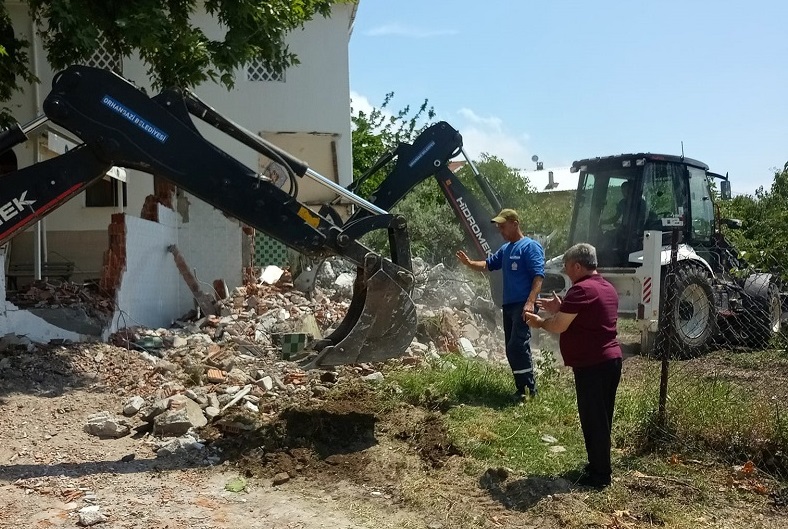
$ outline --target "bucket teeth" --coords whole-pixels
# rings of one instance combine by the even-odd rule
[[[317,367],[328,367],[337,365],[381,361],[401,356],[416,334],[417,319],[415,306],[408,291],[384,270],[380,268],[368,279],[364,288],[360,269],[355,286],[354,296],[346,317],[335,332],[328,338],[328,342],[334,344],[325,346],[312,362]],[[339,339],[335,344],[331,338]],[[325,345],[325,341],[318,345]]]

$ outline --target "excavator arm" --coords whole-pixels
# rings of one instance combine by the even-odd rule
[[[43,105],[45,117],[79,137],[84,143],[57,158],[41,162],[0,177],[0,244],[86,188],[114,166],[139,170],[159,176],[228,214],[304,254],[315,257],[338,255],[354,263],[358,268],[353,299],[345,319],[330,336],[320,342],[315,365],[322,366],[382,360],[401,355],[416,333],[416,313],[410,294],[413,284],[406,222],[402,217],[391,215],[310,170],[306,164],[222,116],[188,91],[166,90],[151,98],[112,72],[84,66],[72,66],[57,75]],[[309,175],[360,206],[372,210],[376,215],[340,226],[314,212],[264,176],[259,175],[202,137],[191,118],[195,116],[284,166],[292,179]],[[391,242],[392,259],[384,259],[359,242],[360,237],[373,229],[387,229]],[[28,129],[39,126],[46,121],[38,119],[29,126],[12,128],[0,134],[0,152],[25,140]]]
[[[443,120],[426,128],[412,143],[401,143],[392,151],[385,154],[349,187],[350,191],[357,192],[362,183],[393,162],[393,168],[368,198],[371,203],[384,210],[389,210],[400,201],[419,183],[432,177],[436,180],[449,205],[454,212],[470,244],[470,252],[475,259],[483,260],[496,251],[505,241],[490,220],[502,207],[500,199],[486,178],[480,173],[464,151],[462,138],[459,132]],[[464,156],[474,174],[475,178],[490,206],[485,206],[468,188],[449,167],[449,161],[460,153]],[[499,306],[502,302],[502,274],[495,272],[489,275],[492,298]],[[359,209],[347,222],[368,217],[376,213],[368,209]]]

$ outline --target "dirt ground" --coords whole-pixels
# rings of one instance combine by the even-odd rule
[[[661,526],[653,501],[672,502],[689,508],[702,501],[709,513],[696,519],[691,527],[786,527],[788,516],[765,497],[748,491],[723,493],[711,498],[683,479],[666,480],[629,471],[619,476],[610,491],[599,493],[577,488],[561,477],[519,475],[507,469],[487,469],[464,454],[449,441],[441,416],[409,405],[382,414],[366,383],[351,379],[330,399],[311,398],[283,409],[258,430],[232,434],[209,425],[199,432],[205,446],[194,454],[157,457],[158,441],[143,429],[119,439],[99,439],[82,431],[89,414],[107,410],[118,412],[130,395],[155,396],[168,374],[155,371],[138,353],[98,344],[35,352],[0,351],[5,360],[0,383],[0,527],[78,527],[80,510],[95,505],[105,520],[96,527],[169,529],[194,528],[396,528],[441,529],[473,527],[522,528],[594,527],[613,528]],[[709,479],[725,484],[726,477],[709,471]]]

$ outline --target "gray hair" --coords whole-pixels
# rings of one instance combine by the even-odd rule
[[[566,263],[571,261],[579,264],[584,268],[590,270],[596,270],[598,264],[596,250],[593,245],[586,243],[578,243],[569,248],[563,255],[563,262]]]

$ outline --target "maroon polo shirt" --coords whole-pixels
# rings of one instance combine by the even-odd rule
[[[560,349],[565,365],[572,367],[587,367],[609,360],[623,357],[617,338],[617,327],[618,295],[613,285],[598,274],[592,274],[577,281],[568,291],[560,306],[560,312],[577,315],[566,330],[560,334]]]

